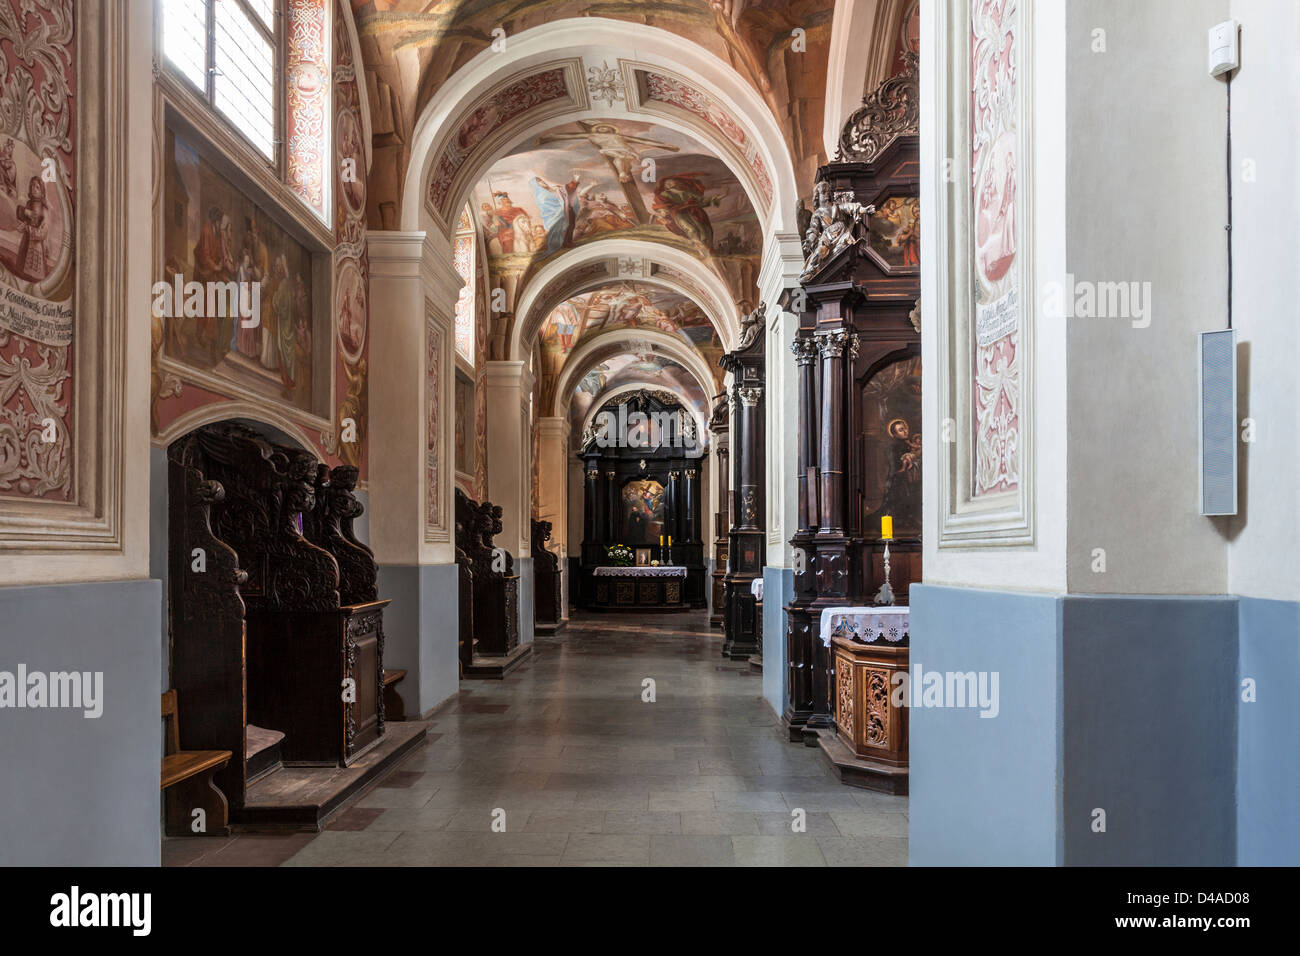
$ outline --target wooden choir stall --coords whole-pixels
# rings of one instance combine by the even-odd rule
[[[800,325],[792,347],[797,368],[800,436],[798,448],[798,527],[790,541],[807,559],[796,563],[795,596],[787,608],[788,698],[784,718],[791,739],[822,747],[848,784],[907,793],[906,716],[887,706],[882,718],[872,694],[879,691],[879,677],[906,663],[907,640],[865,642],[842,630],[837,650],[821,631],[826,609],[874,605],[885,581],[885,543],[882,539],[882,517],[892,517],[894,539],[888,542],[893,605],[906,607],[911,583],[921,579],[921,401],[917,93],[916,57],[907,53],[905,70],[883,83],[845,123],[835,160],[819,169],[803,243],[806,259],[800,289],[788,291],[784,305],[799,309]],[[836,727],[837,704],[842,714],[876,715],[867,735],[855,717],[854,726]]]
[[[707,607],[706,578],[700,511],[704,443],[693,414],[670,392],[646,389],[620,395],[601,407],[593,417],[578,457],[584,464],[584,536],[576,583],[578,607],[592,610],[672,611]],[[619,568],[609,549],[622,544],[628,549],[627,568]]]
[[[377,594],[377,568],[371,551],[355,537],[353,522],[364,510],[354,494],[358,470],[347,465],[330,469],[305,450],[275,442],[241,423],[226,422],[205,426],[176,441],[169,449],[169,615],[172,684],[184,713],[176,743],[182,750],[229,750],[234,759],[214,776],[234,824],[317,829],[346,798],[363,787],[426,736],[424,724],[386,722],[384,658],[384,601]],[[209,833],[218,826],[206,807]]]
[[[489,502],[477,503],[458,488],[455,493],[457,562],[459,575],[460,657],[462,677],[500,679],[524,661],[532,652],[532,644],[520,644],[519,619],[519,576],[514,570],[514,557],[509,551],[494,546],[493,538],[502,531],[502,508]]]
[[[554,634],[562,630],[565,624],[563,612],[562,582],[559,557],[545,546],[552,535],[552,522],[532,519],[531,551],[534,571],[535,633],[545,635]]]

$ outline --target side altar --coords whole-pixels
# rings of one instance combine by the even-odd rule
[[[601,566],[592,570],[595,594],[593,609],[633,609],[646,611],[665,610],[684,610],[687,606],[683,599],[683,587],[689,570],[686,566]]]

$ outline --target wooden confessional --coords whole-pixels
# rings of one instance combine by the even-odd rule
[[[821,610],[832,606],[871,605],[885,578],[881,517],[893,517],[889,576],[897,605],[907,605],[911,583],[921,580],[921,390],[919,248],[919,152],[916,57],[908,54],[904,71],[873,92],[845,124],[836,160],[819,169],[804,244],[806,263],[799,288],[787,292],[784,305],[801,316],[792,350],[796,361],[799,402],[798,527],[790,542],[805,559],[796,563],[795,595],[787,610],[788,695],[785,720],[791,739],[822,746],[834,737],[834,662],[818,631]],[[856,763],[853,777],[841,766],[841,778],[863,786],[906,792],[906,713],[889,722],[889,739],[878,743],[881,754],[902,754],[903,773],[887,768],[876,779]]]
[[[185,750],[230,750],[235,757],[215,778],[229,800],[231,823],[318,824],[330,808],[304,795],[299,783],[311,790],[311,777],[272,778],[288,767],[347,768],[359,762],[385,738],[383,611],[388,602],[377,598],[377,566],[368,548],[357,540],[352,524],[364,509],[353,493],[358,471],[346,465],[330,470],[305,450],[277,443],[241,423],[225,422],[202,427],[178,440],[169,449],[169,575],[172,684],[186,707],[178,744]],[[254,799],[253,788],[265,778],[261,797]],[[318,791],[338,796],[329,785]]]

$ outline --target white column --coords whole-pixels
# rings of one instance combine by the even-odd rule
[[[408,670],[408,677],[398,687],[409,713],[426,714],[458,690],[457,572],[454,562],[453,451],[454,308],[461,281],[451,266],[451,252],[423,232],[369,232],[371,306],[369,408],[370,442],[369,499],[370,543],[380,567],[380,596],[392,600],[386,611],[385,666]]]
[[[550,548],[558,557],[562,583],[562,597],[561,618],[567,618],[567,559],[569,540],[569,421],[567,417],[549,416],[537,419],[539,434],[539,466],[538,513],[540,520],[550,521],[552,525]]]
[[[371,303],[369,409],[371,448],[369,480],[371,546],[380,564],[432,564],[454,562],[451,519],[454,470],[452,463],[453,412],[452,318],[460,280],[425,233],[369,232]],[[429,425],[427,416],[437,407],[437,511],[431,520],[425,511],[432,501],[426,493]],[[442,339],[436,376],[430,376],[430,322]],[[438,382],[437,404],[428,392],[430,381]]]
[[[538,514],[540,519],[552,522],[552,547],[558,553],[568,545],[568,468],[569,420],[564,417],[542,417],[538,419],[540,464],[539,471]]]
[[[774,235],[768,245],[759,279],[762,301],[767,303],[766,356],[766,515],[768,535],[766,553],[767,566],[791,567],[789,537],[797,526],[797,443],[800,429],[797,372],[789,349],[800,321],[796,314],[782,311],[779,302],[784,291],[796,286],[804,262],[799,237],[791,232]]]
[[[487,395],[488,500],[502,508],[503,533],[495,538],[495,544],[520,558],[530,556],[531,481],[531,437],[527,427],[533,376],[524,361],[491,361],[485,365],[485,384]]]

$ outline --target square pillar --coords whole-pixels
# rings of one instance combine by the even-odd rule
[[[408,670],[408,677],[397,686],[410,715],[424,715],[458,691],[457,624],[458,582],[453,539],[453,441],[454,305],[462,281],[451,266],[450,251],[439,249],[438,240],[422,232],[376,232],[369,232],[371,295],[370,362],[382,374],[373,374],[368,391],[372,447],[369,477],[369,540],[379,566],[380,595],[393,601],[385,614],[385,666]]]

